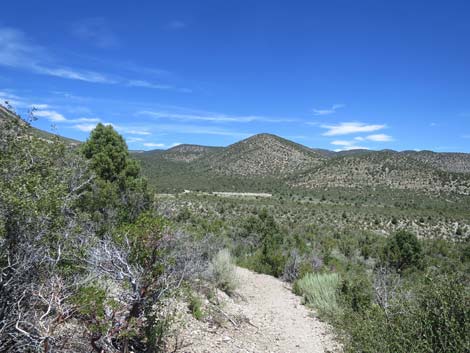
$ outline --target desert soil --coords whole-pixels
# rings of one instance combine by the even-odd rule
[[[216,325],[190,318],[182,335],[184,346],[181,351],[187,353],[253,353],[264,352],[291,353],[295,352],[306,353],[335,352],[339,350],[339,345],[335,343],[330,327],[315,317],[314,312],[301,303],[301,298],[293,294],[290,287],[285,283],[271,276],[254,273],[244,268],[237,268],[236,272],[239,282],[239,287],[235,296],[231,298],[225,296],[222,300],[222,310],[221,315],[227,319],[224,325]]]

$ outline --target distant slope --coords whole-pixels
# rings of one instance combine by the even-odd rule
[[[470,195],[470,175],[466,174],[444,171],[428,162],[423,162],[408,154],[389,151],[376,151],[363,154],[347,155],[330,159],[318,167],[295,176],[290,182],[292,186],[305,189],[340,188],[363,189],[382,187],[393,189],[419,191],[427,194],[452,193],[464,195]]]
[[[191,162],[198,159],[205,157],[220,150],[225,149],[222,147],[216,147],[196,145],[186,144],[181,144],[164,151],[161,155],[162,158],[173,161]]]
[[[419,161],[427,164],[433,167],[444,171],[460,173],[470,173],[470,154],[466,153],[438,153],[430,151],[405,151],[400,153],[402,153],[410,157]]]
[[[231,145],[212,154],[205,156],[200,162],[203,166],[219,175],[227,175],[245,177],[269,177],[278,178],[310,168],[322,162],[326,158],[319,153],[309,148],[304,146],[271,134],[259,134]]]
[[[51,141],[57,138],[61,139],[65,143],[69,145],[78,145],[81,143],[80,141],[68,138],[41,130],[31,126],[30,124],[22,119],[15,113],[0,105],[0,128],[9,121],[15,121],[23,125],[28,127],[31,133],[31,135],[42,139],[46,141]]]
[[[310,148],[271,134],[259,134],[226,147],[216,147],[184,144],[165,150],[141,151],[131,151],[133,157],[140,161],[144,173],[155,188],[161,192],[171,192],[184,190],[273,192],[292,188],[319,191],[329,189],[370,190],[376,188],[418,192],[436,196],[442,194],[470,195],[470,154],[462,153],[438,153],[430,151],[408,151],[398,152],[389,150],[379,151],[358,150],[339,152]],[[10,121],[15,121],[28,127],[31,135],[46,141],[51,141],[57,138],[72,146],[79,145],[79,141],[66,138],[35,128],[15,114],[4,107],[0,105],[0,128]]]
[[[211,147],[192,145],[181,145],[165,151],[159,150],[138,153],[134,156],[142,162],[143,169],[152,184],[162,191],[172,191],[186,189],[212,191],[251,191],[270,192],[291,187],[304,190],[321,190],[339,188],[359,190],[374,188],[383,188],[393,190],[411,191],[435,195],[446,193],[465,195],[470,194],[470,154],[456,153],[415,152],[411,151],[399,152],[388,150],[379,151],[359,150],[339,152],[310,148],[271,134],[259,134],[226,147]]]

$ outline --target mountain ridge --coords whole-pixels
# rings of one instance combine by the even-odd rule
[[[380,151],[362,150],[336,152],[308,147],[273,134],[261,133],[224,147],[183,144],[165,150],[131,151],[134,158],[140,161],[144,172],[152,185],[161,190],[199,189],[209,191],[258,191],[262,192],[285,189],[322,190],[337,188],[351,189],[386,188],[393,190],[412,190],[429,194],[452,193],[463,195],[470,195],[470,154],[457,152],[409,151],[384,150]],[[62,137],[37,129],[6,108],[0,107],[0,125],[9,119],[15,119],[31,128],[31,134],[46,141],[59,137],[72,146],[81,142]]]

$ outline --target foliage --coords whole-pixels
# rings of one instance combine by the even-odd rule
[[[170,232],[167,222],[149,212],[142,212],[149,207],[144,181],[138,175],[136,164],[129,159],[127,149],[121,138],[110,129],[101,126],[81,151],[59,139],[46,140],[35,135],[28,124],[14,115],[4,121],[0,111],[0,251],[0,351],[17,352],[65,352],[92,351],[108,353],[136,351],[156,352],[162,349],[165,326],[169,319],[158,316],[155,310],[163,298],[177,288],[187,276],[186,268],[195,268],[192,273],[202,270],[197,266],[187,265],[192,258],[176,238],[186,241],[184,237]]]
[[[415,267],[419,266],[422,260],[422,249],[417,237],[413,233],[405,231],[399,231],[389,238],[385,247],[383,257],[388,263],[398,271],[402,271],[411,267]]]
[[[283,239],[281,231],[278,225],[266,209],[263,209],[255,215],[257,216],[250,216],[244,223],[240,236],[246,240],[246,244],[237,250],[238,253],[246,253],[245,257],[240,262],[258,272],[269,274],[278,277],[282,275],[287,259],[284,254],[283,245]]]
[[[233,294],[238,285],[238,281],[236,277],[235,268],[234,262],[228,249],[223,249],[219,251],[211,262],[209,268],[211,275],[216,287],[222,290],[228,294]]]
[[[73,312],[73,305],[66,300],[76,291],[76,282],[83,274],[84,259],[76,256],[88,252],[89,246],[87,242],[83,241],[88,232],[93,234],[93,227],[87,215],[77,210],[76,205],[84,189],[92,182],[85,161],[59,139],[55,139],[47,142],[30,135],[29,126],[18,118],[7,121],[0,131],[0,230],[0,320],[2,327],[0,334],[0,351],[18,352],[35,351],[41,347],[52,347],[58,344],[66,344],[55,337],[56,322],[69,318]]]
[[[189,298],[189,302],[188,307],[192,314],[195,319],[200,320],[204,317],[204,313],[202,309],[202,302],[201,298],[197,295],[193,294],[191,294]]]
[[[124,138],[116,132],[110,124],[106,126],[100,123],[91,133],[89,138],[81,147],[81,151],[84,157],[90,160],[90,166],[96,175],[96,179],[84,197],[82,203],[83,208],[94,215],[96,220],[109,223],[131,222],[137,218],[139,213],[149,208],[150,199],[147,190],[147,181],[140,176],[140,168],[135,160],[131,159]],[[118,212],[110,212],[111,209]]]
[[[469,295],[467,290],[456,275],[430,275],[413,290],[413,296],[407,295],[405,291],[390,306],[386,311],[376,305],[366,310],[347,315],[343,320],[344,326],[350,334],[347,344],[346,352],[369,352],[402,353],[409,352],[412,346],[414,352],[467,352],[470,348],[470,343],[468,339],[469,323]]]
[[[306,303],[323,314],[330,315],[337,315],[340,309],[337,300],[336,293],[340,284],[340,276],[336,273],[308,273],[296,281],[293,288],[294,292],[304,298]]]

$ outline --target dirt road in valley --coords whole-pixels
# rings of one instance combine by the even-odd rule
[[[237,274],[240,285],[237,291],[240,297],[236,299],[226,298],[222,310],[232,321],[222,327],[211,327],[205,323],[196,320],[188,325],[184,335],[185,347],[181,351],[189,353],[252,353],[265,352],[288,353],[313,353],[332,352],[338,349],[331,334],[331,328],[325,323],[315,318],[311,310],[301,304],[301,298],[293,294],[287,284],[271,276],[254,273],[246,269],[237,268]]]

